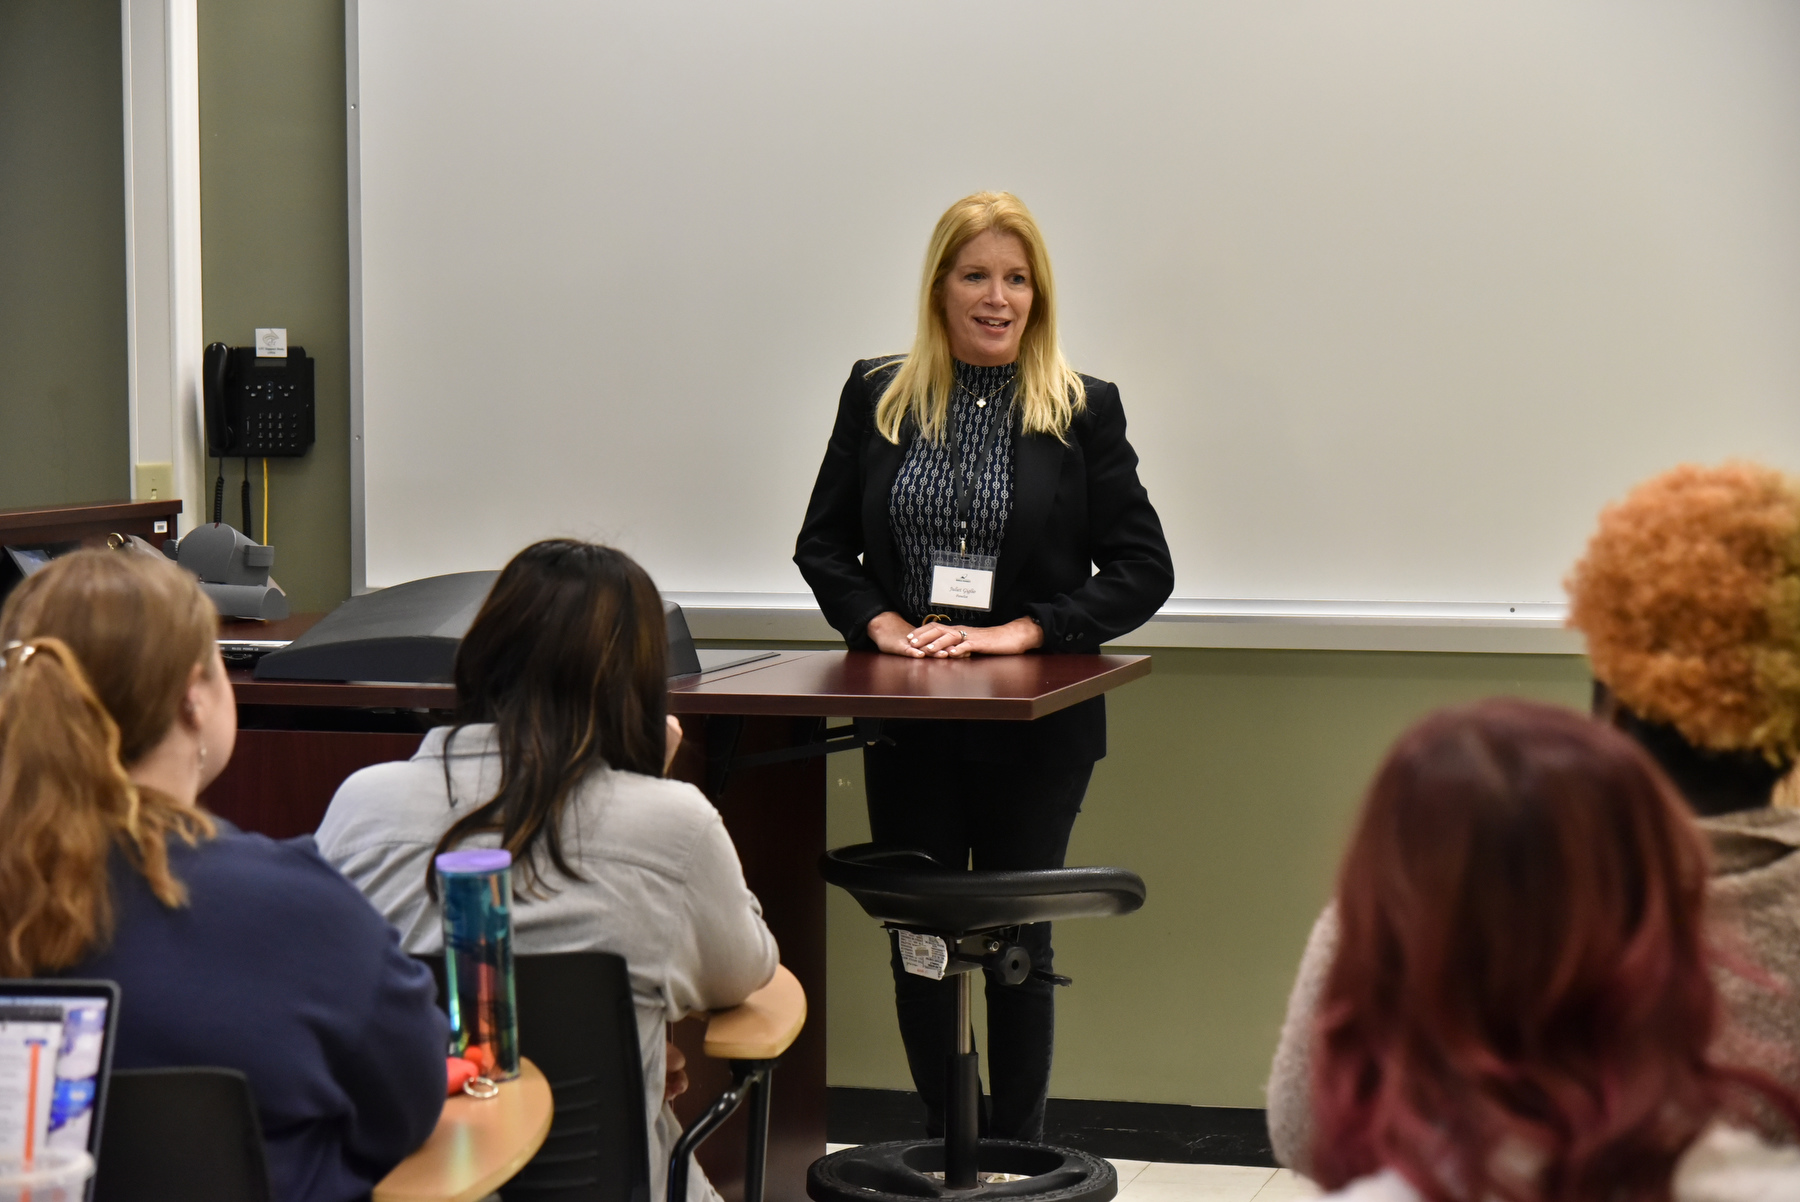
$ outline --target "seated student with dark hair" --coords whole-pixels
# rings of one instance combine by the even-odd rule
[[[198,808],[197,795],[223,770],[235,743],[237,708],[216,645],[217,615],[192,576],[157,554],[88,550],[58,559],[19,585],[0,614],[0,977],[57,976],[113,980],[121,989],[115,1068],[222,1066],[244,1071],[257,1103],[275,1197],[283,1202],[342,1202],[361,1197],[430,1134],[444,1102],[447,1029],[428,972],[401,952],[393,932],[357,891],[310,851],[235,831]]]
[[[696,1012],[733,1006],[772,979],[777,949],[716,809],[694,786],[663,778],[681,731],[667,711],[666,626],[660,595],[644,570],[616,549],[555,539],[526,548],[505,567],[463,641],[454,664],[459,706],[456,725],[432,730],[413,759],[359,770],[340,787],[316,836],[321,851],[388,916],[414,954],[442,951],[442,919],[432,880],[435,854],[460,847],[504,847],[514,855],[514,948],[522,954],[604,950],[626,958],[636,1003],[650,1129],[651,1197],[660,1198],[679,1125],[665,1102],[666,1024]],[[690,1199],[716,1198],[701,1171],[690,1167]]]
[[[1800,1087],[1800,853],[1800,812],[1772,806],[1772,793],[1800,753],[1800,483],[1754,464],[1733,463],[1714,468],[1682,466],[1646,482],[1603,512],[1597,531],[1570,579],[1570,624],[1585,632],[1595,683],[1595,715],[1623,730],[1650,753],[1696,815],[1712,849],[1711,893],[1725,932],[1725,953],[1738,969],[1716,973],[1727,1013],[1722,1047],[1736,1057],[1765,1066],[1792,1087]],[[1329,905],[1314,927],[1296,980],[1268,1088],[1270,1134],[1277,1160],[1300,1171],[1309,1170],[1314,1104],[1310,1089],[1311,1031],[1323,982],[1336,953],[1340,920]]]
[[[1719,1001],[1709,970],[1706,840],[1665,778],[1632,739],[1566,710],[1522,701],[1494,700],[1429,716],[1400,738],[1372,782],[1342,865],[1335,903],[1340,939],[1311,1019],[1312,1175],[1344,1202],[1759,1202],[1800,1197],[1800,1149],[1767,1145],[1744,1126],[1758,1107],[1775,1115],[1791,1134],[1800,1119],[1800,1098],[1771,1077],[1717,1052]]]

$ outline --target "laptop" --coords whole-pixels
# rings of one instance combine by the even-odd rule
[[[97,1161],[118,1011],[119,988],[111,981],[41,980],[0,980],[0,1151],[29,1158],[45,1147],[85,1148]]]

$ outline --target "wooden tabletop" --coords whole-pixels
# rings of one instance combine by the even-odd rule
[[[130,501],[126,500],[0,510],[0,533],[23,528],[116,522],[168,517],[181,513],[184,506],[179,499],[154,501]]]
[[[872,652],[790,651],[738,667],[670,680],[669,711],[679,715],[759,715],[813,717],[936,718],[1034,720],[1149,674],[1151,657],[1138,655],[1035,655],[979,657],[962,660],[914,660]],[[247,669],[229,672],[239,704],[449,710],[456,704],[452,685],[254,680]]]
[[[809,717],[942,718],[1032,720],[1068,707],[1149,674],[1151,657],[1138,655],[1046,655],[986,656],[955,660],[917,660],[871,652],[784,651],[772,657],[705,674],[671,678],[669,704],[673,714],[723,714]],[[455,688],[447,684],[363,683],[255,680],[248,670],[232,670],[230,676],[240,704],[448,710],[455,708]],[[223,640],[292,640],[311,628],[323,615],[306,614],[275,621],[228,620],[220,623]]]
[[[779,964],[771,981],[736,1006],[713,1013],[707,1024],[704,1045],[706,1056],[720,1060],[773,1060],[782,1055],[794,1042],[804,1025],[807,1014],[807,999],[801,983],[785,965]]]
[[[501,1084],[498,1096],[481,1100],[461,1094],[448,1098],[437,1124],[426,1143],[392,1170],[373,1190],[373,1202],[473,1202],[488,1195],[515,1175],[541,1147],[551,1124],[554,1109],[550,1087],[536,1065],[522,1058],[520,1078]]]
[[[268,640],[291,641],[298,638],[325,617],[325,613],[303,613],[280,619],[253,619],[221,617],[219,637],[223,641],[264,641]]]
[[[671,681],[670,711],[680,714],[732,714],[812,717],[939,718],[1033,720],[1101,694],[1150,673],[1151,657],[1138,655],[1042,655],[984,656],[953,660],[914,659],[861,651],[799,651],[735,668]]]

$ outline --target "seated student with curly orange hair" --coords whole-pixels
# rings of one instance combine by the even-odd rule
[[[1585,632],[1595,683],[1595,714],[1628,734],[1652,755],[1699,819],[1712,848],[1711,899],[1726,927],[1722,949],[1737,969],[1716,973],[1728,1020],[1721,1046],[1737,1060],[1752,1059],[1791,1085],[1800,1086],[1800,813],[1772,806],[1772,794],[1800,755],[1800,482],[1759,465],[1737,462],[1713,468],[1682,466],[1649,480],[1602,513],[1598,529],[1568,582],[1571,625]],[[1268,1085],[1268,1123],[1277,1160],[1304,1173],[1311,1168],[1315,1105],[1310,1086],[1315,1012],[1340,938],[1337,910],[1329,905],[1315,925],[1299,969]]]

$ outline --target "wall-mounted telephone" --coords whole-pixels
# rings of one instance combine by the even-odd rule
[[[259,357],[255,347],[229,347],[219,342],[206,347],[203,369],[204,413],[208,458],[289,457],[303,456],[314,442],[314,362],[300,346],[289,347],[286,357]]]

